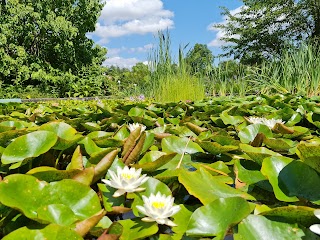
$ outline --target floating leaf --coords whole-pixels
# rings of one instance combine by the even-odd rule
[[[273,135],[271,131],[266,125],[262,124],[252,124],[244,128],[240,131],[238,135],[242,143],[249,143],[253,141],[257,135],[259,133],[263,133],[265,137],[272,137]]]
[[[266,217],[271,220],[281,222],[292,223],[290,224],[298,223],[305,226],[306,227],[308,227],[319,222],[317,217],[315,217],[314,212],[315,209],[309,207],[303,206],[286,206],[284,207],[279,207],[268,210],[261,213],[259,214]]]
[[[20,211],[26,216],[31,219],[42,222],[47,222],[48,218],[41,219],[37,211],[43,211],[43,207],[54,204],[63,204],[68,208],[58,208],[59,211],[69,208],[75,215],[79,219],[86,219],[92,216],[101,210],[100,202],[98,197],[92,189],[78,182],[68,179],[62,180],[58,182],[47,183],[29,175],[15,174],[6,177],[0,183],[0,202],[5,205],[12,208],[17,209]]]
[[[55,144],[54,149],[60,150],[64,150],[68,148],[76,143],[81,139],[83,138],[83,136],[77,133],[76,129],[75,129],[68,124],[67,123],[55,121],[56,122],[50,122],[43,125],[38,129],[48,131],[55,133],[58,137],[58,141],[56,145]]]
[[[164,138],[161,142],[162,151],[168,153],[176,153],[183,154],[185,153],[190,154],[200,152],[204,152],[202,148],[196,143],[192,142],[190,139],[186,138],[182,138],[175,136],[171,136]]]
[[[255,147],[245,144],[240,144],[240,149],[246,153],[252,160],[260,165],[262,165],[264,159],[271,156],[281,156],[281,154],[274,152],[264,147]]]
[[[60,170],[57,169],[52,167],[48,167],[42,166],[44,167],[40,167],[34,168],[27,172],[27,174],[32,175],[40,180],[42,180],[48,182],[59,181],[65,179],[70,179],[72,178],[81,172],[81,170],[80,169]]]
[[[236,150],[238,149],[238,146],[229,145],[225,145],[223,146],[216,142],[204,141],[197,140],[196,143],[197,143],[201,146],[200,147],[206,150],[210,153],[216,155],[223,153],[224,153]]]
[[[170,154],[164,155],[159,158],[156,160],[155,161],[142,164],[136,164],[132,166],[138,169],[139,168],[140,168],[144,171],[149,172],[155,171],[156,170],[170,161],[178,154],[175,153]]]
[[[47,131],[37,131],[19,137],[6,148],[3,153],[1,159],[2,164],[8,164],[20,162],[29,160],[49,151],[55,144],[57,140],[57,135],[51,132]]]
[[[44,227],[45,228],[35,229],[30,229],[26,227],[20,228],[4,237],[3,240],[13,240],[22,239],[26,240],[45,239],[61,239],[76,240],[80,240],[84,239],[80,236],[74,231],[67,227],[62,226],[55,224],[51,224]]]
[[[189,220],[192,214],[192,211],[188,210],[184,205],[180,204],[180,209],[173,217],[174,221],[173,221],[177,226],[172,228],[173,232],[174,230],[174,234],[172,237],[173,240],[178,240],[183,239],[182,237],[185,233],[188,227]]]
[[[279,185],[279,175],[282,169],[294,160],[286,157],[274,156],[264,159],[261,170],[262,174],[266,176],[268,179],[273,188],[274,193],[277,199],[281,201],[289,202],[293,202],[298,201],[298,198],[291,196],[286,195],[280,188]]]
[[[295,240],[302,239],[303,236],[305,236],[304,232],[299,228],[297,224],[290,224],[281,222],[271,221],[266,218],[262,216],[253,215],[249,215],[248,217],[241,222],[238,226],[238,233],[234,235],[234,240],[258,240],[256,239],[263,240],[280,240],[289,239]]]
[[[225,110],[227,111],[223,111],[220,115],[220,117],[225,125],[237,125],[245,120],[244,117],[240,116],[232,116],[228,114],[228,111],[230,110]]]
[[[217,199],[210,203],[195,210],[191,217],[189,221],[188,228],[186,232],[187,235],[196,236],[225,236],[227,231],[230,227],[235,225],[248,216],[252,210],[248,203],[245,199],[238,197],[234,197],[230,198],[223,198]]]
[[[219,198],[238,197],[242,197],[247,199],[254,200],[252,196],[247,193],[231,187],[220,181],[217,176],[213,176],[207,171],[202,168],[194,172],[189,172],[184,170],[180,171],[179,178],[179,182],[184,185],[184,186],[190,194],[198,198],[203,204],[207,204]],[[204,185],[205,182],[205,187],[203,187]]]
[[[296,152],[297,154],[303,162],[307,164],[311,167],[318,171],[319,174],[320,172],[320,142],[313,142],[309,143],[305,142],[299,142],[301,143],[297,145],[297,149]]]
[[[123,227],[123,231],[121,237],[122,240],[128,240],[145,239],[150,236],[154,235],[158,231],[158,227],[156,223],[152,222],[144,222],[139,219],[136,219],[132,220],[128,219],[126,220],[122,220],[118,221]]]
[[[306,199],[310,201],[320,201],[320,191],[317,189],[320,185],[320,177],[318,173],[312,168],[308,165],[300,161],[292,161],[281,169],[279,173],[278,179],[280,188],[286,195],[291,197],[296,196],[300,198]]]

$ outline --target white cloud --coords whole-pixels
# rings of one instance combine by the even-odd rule
[[[225,17],[223,21],[216,23],[212,23],[208,26],[208,30],[216,32],[216,36],[215,37],[212,41],[208,43],[208,46],[213,47],[220,47],[227,44],[228,43],[220,39],[226,36],[226,32],[222,29],[216,28],[213,26],[216,24],[224,24],[228,23],[229,19],[228,17]],[[232,15],[236,15],[237,14],[241,11],[244,6],[241,6],[233,10],[229,10]],[[238,36],[233,36],[236,37]]]
[[[153,44],[147,44],[141,47],[130,47],[130,48],[122,46],[123,47],[117,48],[107,48],[107,57],[114,57],[119,56],[119,54],[123,53],[123,52],[131,54],[134,53],[145,53],[150,51],[154,46]]]
[[[101,44],[107,43],[112,38],[124,36],[126,35],[137,34],[155,33],[158,31],[173,28],[174,24],[172,19],[174,15],[173,12],[164,9],[163,2],[160,0],[106,0],[105,4],[98,22],[96,26],[96,31],[90,35],[95,35],[101,38],[99,42]]]
[[[116,56],[108,58],[104,61],[103,66],[117,66],[121,68],[129,68],[129,69],[133,67],[133,66],[137,64],[135,63],[142,62],[136,58],[123,58],[119,56]]]

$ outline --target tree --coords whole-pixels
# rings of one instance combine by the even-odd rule
[[[101,65],[105,58],[106,50],[99,46],[94,44],[93,40],[87,38],[85,33],[94,31],[96,23],[103,6],[100,0],[35,0],[31,1],[25,0],[7,0],[1,2],[0,7],[0,80],[6,84],[16,83],[37,85],[44,81],[50,82],[55,85],[63,78],[63,74],[79,76],[80,72],[83,77],[83,72],[96,72],[86,69]]]
[[[218,24],[214,26],[223,30],[227,35],[221,39],[231,44],[223,47],[227,52],[223,56],[229,56],[233,55],[235,59],[239,59],[244,63],[251,63],[249,64],[259,63],[263,60],[281,56],[283,50],[289,47],[299,46],[301,42],[306,40],[318,45],[320,41],[320,0],[243,0],[244,5],[239,13],[232,15],[228,9],[223,8],[223,13],[228,19],[227,24]]]
[[[186,62],[191,69],[191,73],[197,75],[202,75],[202,76],[206,75],[211,72],[213,61],[213,57],[212,53],[205,44],[197,44],[199,43],[195,44],[193,48],[189,50],[186,56]]]

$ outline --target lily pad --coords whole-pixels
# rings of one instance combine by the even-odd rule
[[[248,216],[252,210],[250,206],[246,200],[240,197],[233,197],[231,198],[223,198],[217,199],[212,202],[201,207],[194,211],[190,218],[187,231],[186,232],[187,235],[196,236],[215,236],[224,237],[226,233],[229,228],[235,225]]]
[[[37,131],[19,137],[6,148],[3,153],[1,159],[2,164],[10,164],[29,160],[49,151],[56,143],[57,139],[58,139],[56,134],[48,131]]]
[[[234,235],[234,240],[244,240],[242,239],[251,240],[282,240],[286,239],[295,240],[300,240],[305,235],[303,231],[299,228],[297,224],[291,224],[280,222],[273,221],[269,220],[263,216],[254,215],[250,215],[238,225],[238,233]]]
[[[234,188],[226,184],[220,180],[218,176],[213,176],[207,171],[201,168],[194,172],[189,172],[185,170],[181,170],[179,176],[179,182],[184,185],[188,192],[192,195],[199,199],[203,204],[207,204],[219,198],[238,197],[242,197],[246,199],[254,200],[254,197],[247,193]]]
[[[83,238],[74,231],[67,227],[62,226],[55,224],[51,224],[44,227],[45,228],[34,229],[30,229],[26,227],[20,228],[4,237],[3,240],[11,240],[22,239],[26,240],[43,239],[57,240],[61,239],[76,240],[82,240]]]

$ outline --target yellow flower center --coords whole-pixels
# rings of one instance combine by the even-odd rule
[[[133,175],[131,174],[125,173],[121,173],[121,177],[126,179],[129,180],[133,178]]]
[[[158,209],[165,207],[165,203],[164,202],[160,202],[154,201],[156,202],[152,202],[152,206]]]

